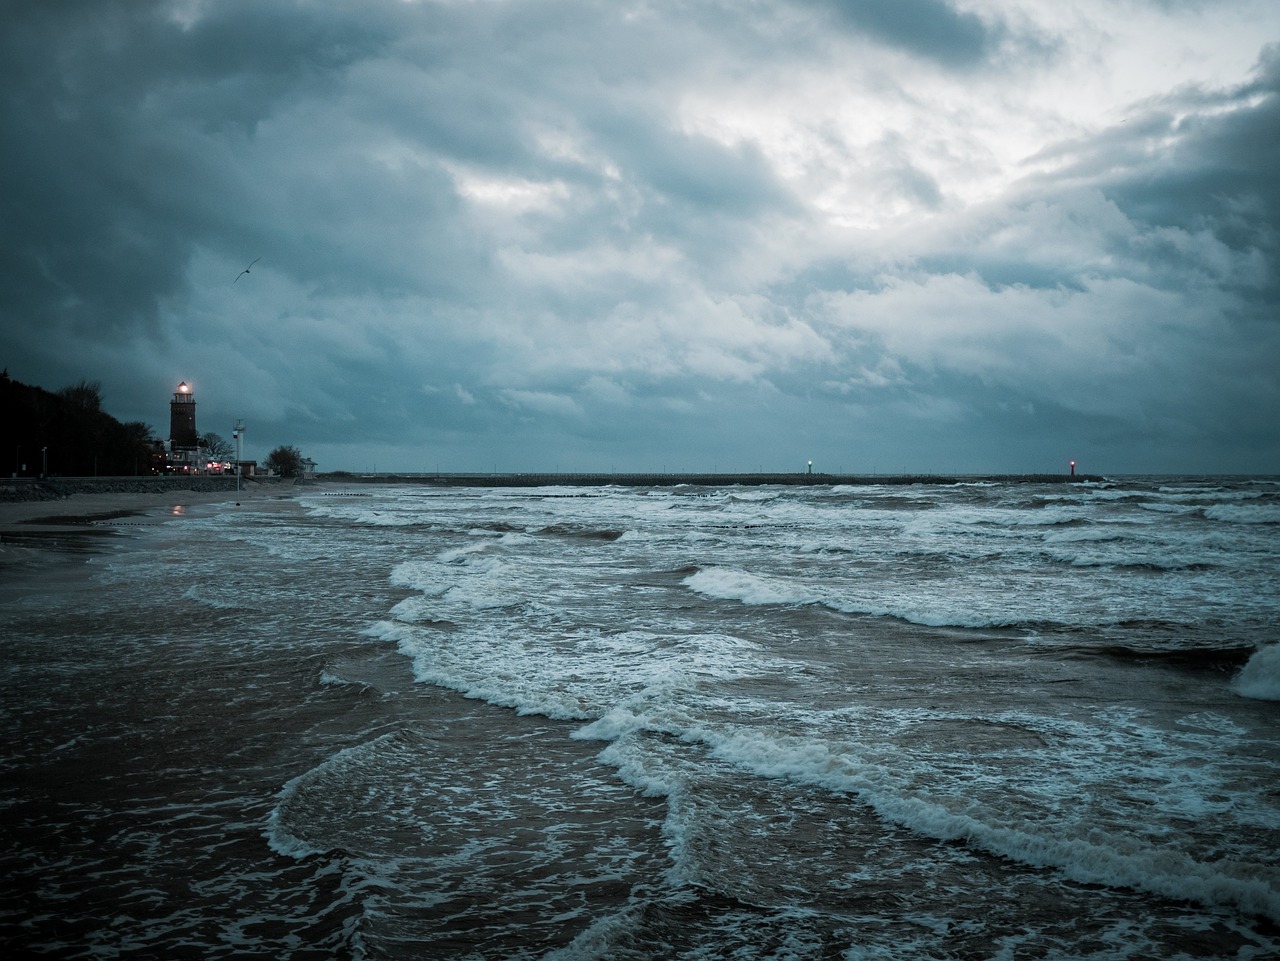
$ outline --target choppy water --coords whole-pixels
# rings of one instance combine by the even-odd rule
[[[192,511],[92,558],[89,581],[6,568],[0,624],[4,657],[0,941],[57,957],[886,959],[891,958],[1266,958],[1280,956],[1280,493],[1275,482],[1164,478],[1098,484],[812,488],[451,490],[426,487],[321,487],[290,498]]]

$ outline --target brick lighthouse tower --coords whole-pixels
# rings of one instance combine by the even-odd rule
[[[171,455],[174,461],[189,461],[193,459],[198,442],[195,420],[195,399],[190,386],[184,381],[178,385],[170,405],[171,413],[169,438]]]

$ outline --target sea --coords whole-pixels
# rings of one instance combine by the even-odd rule
[[[172,505],[166,518],[99,518],[73,548],[7,554],[0,579],[0,938],[6,957],[208,959],[688,959],[841,959],[1272,959],[1280,957],[1280,481],[1274,478],[1122,477],[1099,482],[507,488],[325,483],[223,504]]]

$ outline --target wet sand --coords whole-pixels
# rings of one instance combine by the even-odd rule
[[[0,504],[0,742],[0,811],[0,939],[9,957],[86,958],[332,958],[352,955],[342,947],[343,926],[358,908],[345,904],[335,871],[318,875],[315,861],[279,855],[262,836],[282,786],[344,747],[367,740],[367,720],[361,686],[320,683],[321,656],[379,651],[354,628],[332,635],[329,622],[302,638],[291,603],[268,615],[252,600],[260,586],[271,596],[295,597],[307,572],[287,571],[252,548],[191,553],[182,527],[213,514],[293,511],[293,487],[267,483],[239,493],[243,511],[235,511],[236,492],[82,493],[56,500]],[[206,604],[197,594],[217,577],[234,579],[225,603]],[[362,608],[352,624],[368,620]]]
[[[30,576],[48,577],[55,568],[81,565],[93,554],[118,545],[112,541],[130,529],[176,521],[203,506],[234,503],[249,507],[272,498],[291,497],[295,492],[292,484],[248,484],[239,491],[174,489],[139,492],[78,492],[60,498],[22,501],[0,501],[0,581],[16,587]]]
[[[293,489],[277,486],[253,485],[239,491],[214,491],[170,490],[147,493],[78,493],[56,500],[0,501],[0,535],[37,528],[82,527],[127,517],[147,518],[154,522],[180,515],[186,507],[202,504],[252,500],[281,493]]]

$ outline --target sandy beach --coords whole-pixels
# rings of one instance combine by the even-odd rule
[[[239,490],[204,491],[188,489],[170,489],[147,492],[78,492],[56,499],[26,500],[0,500],[0,542],[6,541],[11,534],[29,535],[41,529],[83,528],[128,518],[140,523],[153,523],[182,516],[188,508],[204,504],[249,501],[293,492],[292,482],[266,484],[249,482]]]
[[[0,500],[0,577],[16,587],[30,575],[47,576],[52,567],[78,566],[89,556],[108,547],[110,541],[130,529],[178,521],[208,505],[243,504],[247,506],[274,498],[294,496],[294,488],[291,482],[277,483],[248,483],[239,490],[199,490],[172,488],[149,491],[80,491],[52,499],[26,500]]]
[[[0,541],[14,531],[28,533],[37,528],[81,527],[126,517],[158,521],[179,514],[189,505],[225,502],[238,496],[249,498],[261,496],[260,492],[216,493],[185,491],[148,493],[78,494],[58,500],[25,501],[0,503]]]

